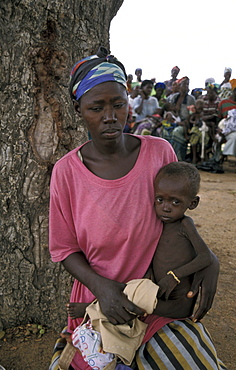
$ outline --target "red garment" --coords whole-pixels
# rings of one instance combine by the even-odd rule
[[[98,274],[111,279],[125,283],[133,279],[142,278],[150,265],[162,230],[162,224],[156,216],[154,206],[154,179],[159,169],[167,163],[176,161],[176,157],[172,148],[165,140],[150,136],[140,136],[141,144],[140,152],[135,165],[127,175],[115,180],[106,180],[98,177],[89,171],[78,157],[78,148],[73,150],[58,161],[54,167],[51,181],[50,214],[50,238],[49,242],[51,255],[54,262],[61,261],[72,253],[82,251],[91,266]],[[75,279],[71,295],[71,302],[91,302],[95,299],[90,291]],[[155,317],[155,321],[152,325],[156,331],[168,322],[174,320]],[[86,369],[87,365],[78,356],[72,364],[74,369]],[[81,323],[82,319],[68,320],[68,326],[71,331]]]
[[[234,101],[231,99],[223,99],[219,104],[219,108],[218,106],[219,112],[219,118],[222,119],[227,117],[227,114],[229,110],[236,109],[236,101]]]

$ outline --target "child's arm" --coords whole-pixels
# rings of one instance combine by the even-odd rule
[[[182,219],[182,224],[187,237],[188,237],[196,253],[196,257],[188,263],[173,270],[168,272],[167,275],[158,282],[157,283],[159,286],[158,297],[164,296],[167,301],[170,294],[176,285],[180,283],[182,278],[189,276],[202,269],[210,265],[212,261],[212,255],[210,250],[201,237],[198,232],[193,221],[190,217],[186,216]]]

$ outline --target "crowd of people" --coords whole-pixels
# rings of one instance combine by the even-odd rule
[[[189,161],[194,164],[198,163],[211,158],[217,161],[223,161],[226,156],[236,156],[236,79],[231,79],[232,68],[225,68],[224,73],[224,79],[220,84],[216,83],[214,78],[206,78],[204,88],[194,88],[190,94],[189,85],[190,79],[186,76],[178,78],[181,69],[177,66],[174,66],[171,71],[171,78],[165,81],[156,82],[155,78],[142,80],[142,69],[138,67],[135,71],[135,78],[129,73],[127,80],[130,110],[128,120],[124,131],[140,135],[150,135],[162,137],[170,142],[173,147],[179,161]]]

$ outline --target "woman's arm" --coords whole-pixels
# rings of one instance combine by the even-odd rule
[[[206,314],[209,310],[211,308],[216,291],[219,272],[219,261],[212,251],[212,263],[208,266],[202,270],[195,273],[193,282],[190,290],[187,295],[187,297],[192,298],[197,294],[200,287],[200,300],[198,308],[194,314],[193,319],[195,321],[201,320]]]
[[[114,281],[103,277],[96,273],[89,265],[85,257],[82,253],[72,253],[67,258],[62,261],[64,268],[76,279],[88,288],[98,300],[103,313],[112,324],[122,324],[136,317],[136,315],[142,315],[144,314],[143,310],[128,300],[126,296],[123,292],[126,284]]]

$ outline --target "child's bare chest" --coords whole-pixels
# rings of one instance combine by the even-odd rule
[[[158,275],[166,274],[170,270],[177,268],[189,262],[196,256],[195,251],[190,241],[179,225],[171,224],[170,228],[165,226],[157,247],[153,261],[153,268],[157,271]]]

